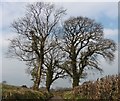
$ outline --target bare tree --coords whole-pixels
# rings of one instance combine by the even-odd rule
[[[44,64],[46,68],[45,68],[44,72],[46,76],[46,87],[48,92],[50,91],[50,87],[54,81],[60,78],[63,78],[67,76],[67,75],[63,69],[61,69],[61,67],[64,62],[65,55],[64,54],[59,48],[59,45],[58,38],[52,36],[52,38],[49,38],[52,40],[49,40],[51,48],[51,50],[46,54],[45,55],[45,59]]]
[[[99,67],[99,63],[98,58],[99,60],[98,56],[101,56],[107,60],[112,61],[114,60],[114,53],[116,49],[116,45],[115,45],[114,41],[113,41],[109,39],[105,39],[103,35],[104,35],[103,30],[103,28],[101,24],[95,22],[95,21],[85,17],[78,17],[76,18],[72,17],[64,22],[64,30],[63,41],[60,48],[65,52],[66,52],[68,58],[64,64],[64,66],[63,67],[73,80],[73,87],[78,86],[79,84],[80,79],[85,69],[86,68],[88,67],[95,68],[100,71],[102,71],[102,68]]]
[[[35,75],[34,76],[34,89],[38,90],[40,83],[40,81],[42,73],[44,61],[44,56],[50,49],[50,48],[45,46],[47,41],[46,41],[51,34],[52,34],[59,23],[60,20],[65,13],[65,11],[63,8],[55,9],[55,5],[50,3],[36,2],[38,3],[30,4],[28,5],[26,14],[24,17],[17,20],[13,22],[12,26],[14,30],[17,34],[17,37],[11,40],[11,44],[9,48],[9,54],[10,52],[11,56],[14,56],[21,60],[26,62],[27,65],[32,66],[34,71],[36,71]]]

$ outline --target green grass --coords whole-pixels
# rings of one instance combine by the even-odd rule
[[[27,88],[20,87],[16,86],[8,85],[4,84],[3,86],[2,84],[2,99],[16,99],[17,101],[23,99],[39,99],[41,101],[46,101],[49,97],[50,95],[48,93],[44,92],[37,91]]]
[[[73,91],[66,91],[68,92],[64,92],[63,98],[65,99],[69,99],[67,100],[72,99],[74,98],[74,97],[73,93],[71,92]]]

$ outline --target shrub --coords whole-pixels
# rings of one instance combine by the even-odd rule
[[[79,86],[74,88],[73,93],[75,99],[82,99],[80,98],[87,99],[111,99],[109,100],[116,99],[120,99],[120,96],[118,90],[119,89],[118,86],[119,81],[120,77],[120,74],[119,76],[117,75],[113,75],[111,76],[107,76],[103,78],[99,79],[95,82],[90,81],[82,84],[82,85]]]

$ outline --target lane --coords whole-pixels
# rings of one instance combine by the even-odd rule
[[[62,97],[59,96],[55,96],[50,99],[47,101],[64,101]]]

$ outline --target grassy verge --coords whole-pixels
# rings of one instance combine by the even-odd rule
[[[26,100],[29,99],[33,99],[33,101],[35,100],[39,101],[37,100],[42,101],[46,101],[50,96],[50,94],[46,92],[37,91],[27,88],[20,87],[16,86],[8,85],[4,84],[3,86],[2,84],[2,99],[5,100],[3,99],[7,100],[10,99],[14,99],[18,101],[20,100],[21,101],[21,100],[26,99]]]

